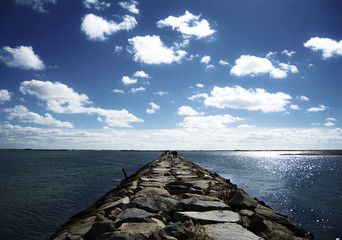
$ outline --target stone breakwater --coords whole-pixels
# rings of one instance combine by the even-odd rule
[[[137,240],[148,239],[152,240],[205,239],[211,240],[218,239],[244,239],[248,240],[269,239],[286,240],[313,239],[312,235],[288,221],[287,217],[274,211],[263,202],[254,199],[229,181],[216,174],[212,173],[181,157],[177,156],[177,152],[165,152],[161,157],[148,164],[131,176],[123,180],[120,185],[95,202],[92,206],[74,216],[48,239],[53,240],[89,240],[93,239],[100,240]]]

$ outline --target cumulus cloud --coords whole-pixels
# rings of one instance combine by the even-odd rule
[[[239,125],[238,124],[237,128],[252,128],[257,127],[255,125],[243,124]]]
[[[290,108],[293,110],[300,110],[301,108],[297,105],[290,105]]]
[[[200,20],[201,16],[201,15],[196,16],[192,14],[188,11],[186,11],[184,15],[178,17],[170,16],[165,19],[161,20],[157,22],[157,26],[160,28],[165,27],[170,27],[174,30],[176,30],[181,33],[182,33],[184,37],[188,37],[193,36],[197,37],[198,39],[202,38],[207,37],[215,33],[215,30],[211,29],[211,28],[207,20],[204,19]]]
[[[188,98],[190,100],[195,101],[193,100],[198,100],[202,98],[204,98],[204,99],[208,97],[208,94],[206,93],[198,93],[200,94],[196,94]]]
[[[7,101],[10,101],[11,97],[11,94],[8,90],[4,89],[0,89],[0,104],[2,104]]]
[[[331,57],[335,55],[342,55],[342,40],[341,40],[338,42],[335,40],[327,38],[314,37],[312,38],[306,42],[304,44],[305,47],[309,48],[314,51],[322,51],[322,55],[324,59],[330,58]]]
[[[113,89],[113,92],[116,93],[124,94],[124,90],[117,89]]]
[[[27,5],[31,7],[38,12],[47,12],[46,8],[45,10],[45,5],[48,4],[54,4],[58,1],[56,0],[15,0],[15,4],[22,5]]]
[[[154,93],[154,94],[161,96],[166,95],[169,93],[165,91],[159,91]]]
[[[58,82],[43,81],[35,80],[30,81],[25,81],[21,83],[20,90],[23,94],[28,95],[32,95],[45,102],[46,102],[46,109],[57,113],[74,114],[78,113],[95,114],[105,117],[105,121],[109,126],[114,127],[131,127],[130,122],[143,122],[143,120],[138,118],[124,109],[120,110],[110,110],[98,108],[90,107],[86,106],[91,104],[88,97],[84,94],[79,94],[72,89],[68,87],[68,86]]]
[[[127,76],[123,76],[122,78],[122,82],[126,85],[134,84],[137,83],[137,79],[134,79]]]
[[[128,31],[134,28],[137,24],[137,22],[135,18],[126,14],[123,18],[123,21],[119,23],[119,24],[113,21],[108,21],[105,19],[101,17],[97,16],[93,14],[87,14],[84,18],[82,23],[81,25],[81,29],[86,35],[89,39],[94,40],[106,40],[108,36],[119,31],[124,30]]]
[[[336,125],[332,122],[328,122],[324,123],[325,126],[332,127],[330,126],[334,126]]]
[[[283,63],[279,63],[280,68],[276,68],[269,59],[253,56],[247,55],[243,55],[235,61],[235,65],[232,68],[230,72],[232,74],[240,77],[244,76],[249,75],[253,77],[257,75],[266,74],[268,73],[272,78],[283,78],[287,77],[287,72],[295,73],[299,72],[296,66]]]
[[[175,51],[173,48],[169,48],[164,45],[159,36],[154,35],[152,36],[148,35],[146,36],[137,36],[128,40],[130,44],[131,44],[133,48],[134,58],[135,61],[139,61],[143,63],[150,64],[170,64],[173,62],[180,62],[183,57],[188,53],[183,50],[179,50]]]
[[[104,1],[92,0],[84,0],[83,3],[85,7],[90,9],[93,8],[100,11],[110,7],[111,5],[110,3],[102,2]]]
[[[327,120],[325,121],[338,121],[334,118],[329,117],[325,119]]]
[[[288,77],[287,76],[287,72],[277,68],[276,68],[271,71],[269,73],[272,78],[277,78],[279,79]]]
[[[154,114],[156,111],[157,110],[161,109],[160,108],[160,106],[152,102],[149,103],[150,108],[147,108],[146,111],[148,114]]]
[[[235,117],[232,116],[228,114],[224,114],[226,115],[220,115],[200,116],[191,116],[185,117],[183,121],[182,122],[177,124],[177,126],[179,126],[187,128],[193,128],[210,129],[225,128],[226,124],[233,123],[239,121],[244,120],[243,118]]]
[[[16,48],[12,48],[8,46],[4,46],[0,51],[0,60],[4,63],[9,67],[17,67],[24,70],[28,70],[30,69],[37,70],[41,70],[45,69],[45,65],[39,57],[39,56],[35,54],[32,47],[30,46],[17,46]]]
[[[205,86],[203,84],[199,83],[195,85],[197,86],[195,87],[203,88]]]
[[[219,87],[215,86],[211,92],[210,95],[206,94],[197,94],[188,99],[192,100],[200,98],[204,98],[204,102],[205,106],[211,106],[219,108],[245,109],[251,111],[255,111],[260,110],[265,113],[270,112],[278,112],[285,111],[285,106],[289,104],[289,100],[292,99],[290,95],[281,92],[275,93],[270,93],[266,92],[266,90],[258,88],[254,90],[252,89],[245,89],[239,86],[229,87]]]
[[[62,122],[53,118],[49,113],[46,113],[44,117],[36,113],[32,112],[31,112],[25,107],[21,105],[18,105],[13,108],[8,108],[3,111],[7,112],[9,114],[8,119],[20,122],[31,123],[35,123],[37,124],[50,126],[54,127],[58,127],[71,128],[73,127],[71,123],[67,122]]]
[[[302,101],[309,101],[309,98],[305,96],[299,96],[296,98]]]
[[[119,2],[119,5],[124,9],[125,9],[134,14],[139,14],[139,9],[137,8],[138,2],[133,0],[134,1],[126,2]]]
[[[237,76],[242,76],[249,75],[254,76],[258,74],[263,74],[271,72],[274,68],[272,64],[268,59],[253,56],[245,55],[241,55],[240,58],[235,61],[235,64],[231,70],[230,73]]]
[[[281,53],[284,54],[290,57],[297,52],[293,51],[285,50]]]
[[[290,71],[292,73],[298,73],[298,70],[296,66],[294,65],[287,64],[283,63],[279,63],[279,65],[282,69],[286,71]]]
[[[202,63],[209,64],[209,63],[211,59],[211,57],[209,56],[203,56],[203,57],[200,62]]]
[[[222,60],[219,60],[219,64],[223,66],[225,66],[229,65],[228,61],[224,60],[220,59]]]
[[[307,108],[307,112],[314,112],[325,111],[327,107],[323,105],[319,105],[318,107],[312,107],[308,109]]]
[[[131,88],[130,92],[132,93],[141,92],[139,91],[143,91],[147,90],[143,87],[138,87],[140,88]]]
[[[278,53],[276,52],[270,51],[266,56],[266,58],[270,58],[276,55]]]
[[[192,116],[203,115],[203,113],[200,113],[195,110],[189,106],[181,106],[178,110],[177,114],[179,115]]]
[[[135,72],[133,76],[135,77],[146,78],[150,78],[150,76],[146,73],[143,71],[138,71],[136,72]]]

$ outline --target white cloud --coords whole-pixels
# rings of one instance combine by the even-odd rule
[[[89,98],[84,94],[79,94],[72,89],[68,87],[68,86],[58,82],[53,83],[49,81],[30,80],[32,81],[25,81],[21,83],[20,90],[23,94],[33,95],[39,99],[46,102],[46,109],[58,113],[73,114],[80,113],[93,114],[97,114],[106,118],[105,121],[109,126],[116,127],[131,127],[129,124],[132,122],[143,122],[143,120],[138,118],[124,109],[120,110],[108,110],[99,108],[89,107],[85,106],[90,104]]]
[[[121,46],[115,46],[115,51],[114,49],[115,53],[120,53],[123,49],[123,47]]]
[[[206,93],[201,93],[194,95],[188,98],[188,99],[193,101],[196,100],[203,98],[204,98],[204,99],[208,97],[208,94]]]
[[[92,0],[84,0],[83,3],[85,7],[90,9],[93,8],[100,11],[110,7],[111,5],[110,3],[102,2],[104,1]]]
[[[156,111],[157,110],[161,109],[160,108],[160,106],[152,102],[149,103],[149,104],[151,108],[147,108],[146,111],[148,114],[154,114]]]
[[[334,118],[328,117],[330,118],[326,118],[326,121],[338,121]]]
[[[200,62],[203,63],[208,64],[210,62],[211,58],[210,56],[203,56],[203,57]]]
[[[10,101],[11,97],[11,94],[8,90],[4,89],[0,89],[0,104],[2,104],[7,101]]]
[[[211,92],[209,97],[207,94],[195,95],[188,99],[193,100],[201,97],[205,98],[204,102],[205,106],[211,106],[219,108],[245,109],[251,111],[255,111],[260,110],[265,113],[270,112],[278,112],[285,111],[285,107],[289,102],[290,99],[292,99],[290,95],[281,92],[275,93],[269,93],[262,89],[258,88],[254,90],[252,89],[245,89],[239,86],[229,87],[223,87],[223,88],[215,86]]]
[[[300,110],[301,108],[297,105],[290,105],[290,108],[293,110]]]
[[[138,87],[140,88],[131,88],[131,91],[129,92],[134,93],[141,91],[143,91],[147,90],[143,87]]]
[[[124,90],[116,89],[114,89],[113,92],[116,93],[124,94]]]
[[[245,119],[237,117],[232,117],[231,115],[227,114],[224,115],[220,115],[200,116],[193,116],[185,117],[183,121],[183,122],[177,124],[177,126],[179,126],[187,128],[193,128],[210,129],[225,128],[226,126],[224,125],[231,123],[232,123],[243,120]]]
[[[197,86],[195,87],[203,88],[205,86],[203,84],[199,83],[195,85]]]
[[[133,29],[137,24],[137,22],[135,18],[131,16],[127,15],[124,16],[122,22],[118,24],[116,22],[112,21],[108,21],[101,17],[97,16],[93,14],[87,14],[84,18],[81,26],[81,30],[86,34],[89,39],[94,40],[106,40],[108,36],[112,34],[121,30],[128,30],[126,31]]]
[[[127,76],[123,76],[122,78],[122,82],[126,85],[134,84],[137,83],[137,79],[134,79]]]
[[[7,112],[9,114],[8,119],[11,120],[28,123],[33,123],[50,126],[56,127],[60,127],[71,128],[73,127],[71,123],[67,122],[62,122],[53,118],[49,113],[46,113],[44,117],[36,113],[32,112],[31,112],[25,107],[21,105],[18,105],[13,108],[8,108],[3,111]]]
[[[203,113],[200,113],[195,110],[189,106],[181,106],[178,110],[177,114],[180,115],[192,116],[203,115]]]
[[[215,33],[215,30],[211,29],[211,28],[207,20],[204,19],[200,20],[200,15],[196,16],[192,14],[188,11],[186,11],[184,15],[178,17],[170,16],[165,19],[161,20],[157,22],[157,26],[160,28],[165,27],[172,27],[173,30],[177,30],[178,32],[182,33],[184,37],[195,36],[199,39],[202,38],[209,36]]]
[[[41,70],[45,69],[45,67],[44,63],[40,60],[39,56],[35,54],[32,47],[30,46],[19,46],[15,48],[12,48],[8,46],[4,46],[0,52],[0,61],[4,62],[7,66],[12,67],[17,67],[21,69],[27,70],[31,69],[36,70]]]
[[[309,98],[305,96],[300,96],[296,98],[300,100],[303,101],[309,101]]]
[[[146,78],[150,78],[150,76],[146,73],[143,71],[138,71],[136,72],[135,72],[133,76],[136,77]]]
[[[314,51],[322,51],[323,53],[322,55],[324,59],[329,58],[335,55],[342,55],[342,40],[341,40],[338,42],[334,40],[328,38],[324,38],[315,37],[311,38],[306,43],[305,41],[304,46],[313,50]]]
[[[164,91],[160,91],[158,92],[153,93],[160,96],[166,95],[169,93]]]
[[[166,47],[160,39],[160,37],[154,35],[152,36],[148,35],[146,36],[137,36],[128,40],[131,45],[133,46],[134,58],[135,61],[139,61],[143,63],[150,64],[163,64],[161,63],[170,64],[173,62],[180,62],[181,60],[188,52],[181,50],[174,51],[174,49]]]
[[[290,71],[292,73],[298,73],[298,70],[296,66],[295,65],[291,65],[283,63],[279,63],[279,65],[283,70]]]
[[[225,66],[229,65],[228,61],[224,60],[220,59],[222,60],[219,60],[219,64],[223,66]]]
[[[22,5],[27,5],[33,7],[31,8],[39,12],[47,12],[47,10],[45,8],[45,4],[49,3],[50,4],[54,4],[58,1],[56,0],[15,0],[15,4]]]
[[[242,125],[238,125],[237,128],[252,128],[257,127],[255,125],[243,124]]]
[[[293,51],[285,50],[281,53],[284,54],[290,57],[297,52]]]
[[[332,122],[326,122],[324,125],[329,127],[334,126],[336,125]]]
[[[340,148],[342,141],[342,128],[337,128],[318,127],[310,128],[262,128],[258,127],[248,128],[234,128],[224,127],[217,129],[211,129],[206,127],[200,128],[151,129],[146,130],[136,129],[113,129],[109,128],[103,129],[60,129],[25,127],[5,123],[0,125],[0,147],[5,148],[58,148],[81,149],[138,149],[142,150],[151,149],[157,149],[164,150],[169,148],[182,150],[189,149],[201,150],[226,149],[336,149]]]
[[[308,109],[307,108],[307,112],[314,112],[325,111],[326,110],[326,106],[322,105],[317,106],[319,107],[312,107]]]
[[[207,70],[211,70],[215,68],[215,66],[211,64],[207,65],[206,68]]]
[[[240,58],[235,61],[235,64],[231,70],[230,73],[237,76],[242,76],[249,75],[254,76],[259,74],[263,74],[271,72],[274,68],[272,64],[268,59],[253,56],[245,55],[241,55]]]
[[[232,68],[230,72],[232,74],[240,77],[244,76],[249,75],[253,77],[257,75],[265,74],[269,73],[270,77],[275,78],[283,78],[287,77],[287,72],[295,73],[299,72],[296,66],[283,63],[278,63],[281,69],[274,67],[270,60],[266,58],[262,58],[254,56],[247,55],[243,55],[235,61],[235,65]]]
[[[280,69],[276,68],[271,71],[270,70],[270,75],[272,78],[283,79],[281,78],[286,78],[287,76],[287,72],[284,71]]]
[[[276,55],[278,53],[276,52],[270,51],[266,56],[266,58],[270,58]]]
[[[126,2],[119,2],[119,5],[124,9],[125,9],[134,14],[139,14],[139,9],[137,8],[138,2],[133,0],[134,1]]]

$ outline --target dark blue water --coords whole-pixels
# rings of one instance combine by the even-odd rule
[[[161,152],[125,152],[87,151],[0,151],[0,239],[44,239],[50,235],[64,222],[73,215],[89,206],[100,197],[117,185],[124,178],[121,169],[125,168],[127,174],[132,174],[147,163],[160,156]],[[229,179],[254,197],[264,201],[274,209],[288,216],[292,222],[302,226],[306,230],[314,233],[317,239],[335,239],[342,236],[342,187],[340,183],[342,170],[342,156],[283,156],[278,152],[183,152],[181,155],[198,164]]]
[[[119,184],[123,178],[122,167],[130,175],[149,162],[160,156],[159,152],[122,152],[86,151],[0,151],[0,239],[12,240],[27,239],[37,240],[46,238],[54,232],[61,224],[80,211],[88,207],[100,197]]]

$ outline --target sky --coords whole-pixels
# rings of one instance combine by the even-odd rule
[[[276,149],[342,149],[342,1],[338,0],[132,0],[1,0],[0,5],[0,148],[77,149],[197,150]]]

